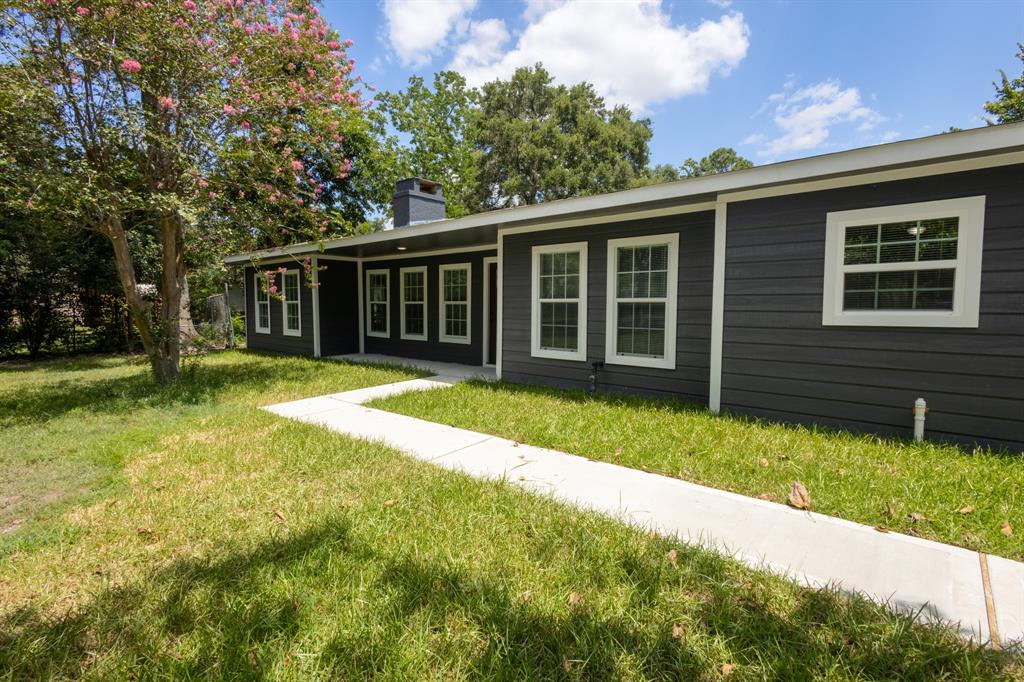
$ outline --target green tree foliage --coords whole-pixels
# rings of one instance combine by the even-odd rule
[[[629,109],[622,105],[609,109],[591,85],[582,83],[569,87],[553,84],[553,79],[541,65],[530,68],[520,68],[508,81],[494,81],[483,86],[479,105],[470,118],[469,136],[478,152],[477,203],[483,209],[493,209],[618,190],[628,188],[647,165],[651,127],[648,119],[634,120]]]
[[[0,82],[6,90],[0,101],[30,115],[31,133],[46,146],[47,156],[29,164],[4,164],[5,198],[64,222],[92,228],[109,239],[125,299],[158,381],[174,381],[179,377],[180,323],[187,292],[187,245],[201,242],[224,243],[226,235],[265,245],[321,237],[337,229],[335,215],[345,183],[354,173],[354,161],[345,148],[346,134],[368,135],[360,82],[342,44],[310,0],[281,0],[272,4],[253,2],[160,2],[14,0],[4,3],[0,42],[3,63],[14,65]],[[159,269],[155,302],[143,298],[134,245],[147,241],[134,235],[157,235]]]
[[[722,147],[715,150],[698,161],[690,158],[685,161],[680,168],[681,177],[695,177],[750,168],[754,166],[752,162],[741,156],[732,148]]]
[[[441,182],[446,201],[446,210],[449,217],[457,217],[471,213],[476,206],[476,153],[467,131],[470,116],[480,96],[477,90],[467,87],[465,79],[457,72],[443,71],[435,73],[431,89],[419,75],[411,77],[405,90],[393,93],[383,92],[376,97],[379,114],[378,133],[388,140],[393,153],[395,173],[386,189],[386,197],[390,197],[394,180],[400,177],[418,176]],[[409,141],[402,146],[395,137],[388,137],[387,126]]]
[[[1022,70],[1022,74],[1010,80],[1004,71],[1000,70],[1001,82],[992,84],[996,92],[995,99],[984,104],[984,110],[994,118],[985,119],[989,125],[993,125],[1024,121],[1024,68]],[[1017,57],[1024,66],[1024,43],[1018,43]]]

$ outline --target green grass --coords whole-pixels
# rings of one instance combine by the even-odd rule
[[[0,560],[0,678],[427,679],[718,679],[733,666],[729,679],[924,680],[1014,680],[1024,673],[1019,660],[962,642],[946,629],[917,625],[878,606],[829,591],[808,590],[712,554],[675,545],[593,514],[581,513],[502,483],[477,481],[406,458],[383,446],[263,413],[259,404],[404,378],[399,372],[324,362],[226,352],[205,360],[176,390],[152,390],[139,362],[96,358],[85,364],[54,363],[1,370],[4,428],[34,450],[38,481],[84,449],[117,454],[97,465],[116,486],[80,477],[62,511],[34,523],[75,527],[61,542],[22,543]],[[8,448],[0,467],[24,466]]]
[[[792,482],[800,480],[810,493],[815,511],[1016,559],[1024,559],[1024,457],[927,443],[922,445],[834,431],[791,426],[737,417],[712,415],[700,406],[638,398],[620,398],[508,384],[473,382],[436,392],[408,394],[375,401],[375,407],[665,475],[778,502],[785,502]],[[1002,532],[1007,521],[1013,534]]]

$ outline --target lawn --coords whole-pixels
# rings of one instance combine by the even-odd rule
[[[809,490],[814,511],[1024,561],[1024,456],[934,444],[922,444],[710,414],[701,406],[637,398],[622,398],[501,383],[472,382],[438,392],[402,395],[373,402],[374,407],[671,476],[781,503],[786,502],[792,481],[801,481]]]
[[[138,360],[102,359],[0,367],[0,417],[4,432],[0,461],[5,491],[22,495],[15,527],[5,501],[5,554],[0,560],[0,678],[431,679],[902,679],[1013,680],[1024,674],[1019,660],[965,643],[944,629],[919,625],[865,601],[799,587],[709,553],[686,548],[592,514],[581,513],[499,482],[481,482],[415,461],[376,443],[355,440],[262,412],[262,404],[409,377],[397,370],[233,352],[205,358],[176,389],[154,390]]]

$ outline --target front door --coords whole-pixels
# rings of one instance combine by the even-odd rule
[[[486,322],[488,326],[486,360],[486,364],[494,364],[496,360],[498,313],[498,269],[497,262],[486,262],[488,290],[486,294],[488,303],[488,313]]]

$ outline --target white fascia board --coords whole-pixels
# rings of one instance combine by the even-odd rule
[[[514,222],[548,219],[574,213],[617,209],[650,202],[668,201],[774,185],[900,166],[908,166],[957,157],[986,155],[1024,147],[1024,123],[1014,123],[943,134],[758,166],[748,169],[687,179],[592,196],[565,199],[492,211],[368,234],[325,241],[321,244],[310,242],[277,249],[229,256],[223,260],[228,264],[235,264],[255,259],[312,253],[325,249],[354,246],[487,226],[499,226]]]

